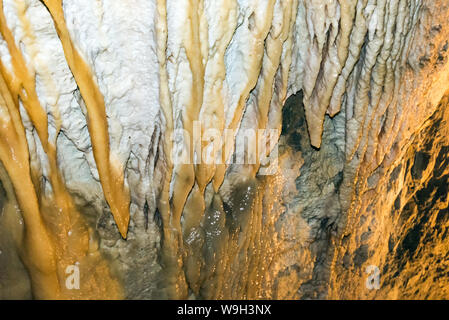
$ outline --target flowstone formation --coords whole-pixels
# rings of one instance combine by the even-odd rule
[[[448,154],[449,40],[449,2],[428,0],[149,0],[123,1],[103,0],[0,0],[0,298],[76,299],[81,298],[123,299],[186,298],[197,299],[448,298],[448,174],[446,167]],[[79,276],[79,289],[74,281],[73,269]]]

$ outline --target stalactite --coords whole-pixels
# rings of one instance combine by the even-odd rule
[[[204,298],[325,297],[329,281],[340,282],[331,272],[341,273],[338,259],[363,253],[365,246],[352,250],[351,227],[360,224],[370,193],[386,179],[391,165],[406,158],[406,144],[436,110],[448,87],[447,38],[449,31],[443,24],[449,8],[426,0],[167,0],[124,2],[109,0],[1,0],[0,5],[0,158],[12,184],[26,225],[21,254],[32,278],[33,293],[38,297],[65,298],[83,297],[61,287],[66,267],[81,259],[87,270],[96,270],[86,283],[85,297],[130,296],[138,281],[131,275],[133,254],[146,282],[163,275],[156,285],[164,298]],[[286,99],[298,93],[296,118],[282,119]],[[122,289],[112,271],[116,268],[133,284]],[[301,250],[281,262],[278,251]],[[254,163],[232,163],[236,159],[250,159],[252,147],[256,152]],[[299,188],[293,200],[282,184]],[[256,132],[249,149],[245,149],[246,133]],[[283,281],[293,283],[295,293],[281,289]],[[266,168],[278,170],[271,178],[262,176]],[[280,149],[279,162],[266,160]],[[389,194],[379,202],[391,203]],[[178,160],[181,153],[188,153],[183,162]],[[290,227],[299,231],[291,237]],[[299,171],[294,161],[305,167]],[[275,130],[273,136],[262,130]],[[296,177],[287,177],[283,169]]]

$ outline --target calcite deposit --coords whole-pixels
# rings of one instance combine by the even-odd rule
[[[441,0],[0,0],[0,298],[75,299],[188,299],[378,299],[449,298],[448,178],[449,126],[449,1]],[[81,279],[73,279],[75,268]]]

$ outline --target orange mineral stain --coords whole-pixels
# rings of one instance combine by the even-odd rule
[[[76,81],[86,105],[88,117],[87,121],[92,144],[93,151],[105,198],[108,203],[122,237],[126,238],[130,216],[129,211],[130,196],[129,191],[124,185],[124,177],[122,164],[111,156],[109,145],[109,138],[104,99],[93,77],[92,71],[75,48],[71,40],[69,32],[66,25],[61,0],[43,0],[44,3],[48,9],[53,19],[57,33],[61,41],[66,59]]]

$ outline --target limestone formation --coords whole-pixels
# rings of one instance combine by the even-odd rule
[[[449,121],[449,2],[445,0],[59,0],[0,0],[0,298],[76,299],[85,298],[303,299],[308,298],[449,298],[448,178]],[[74,266],[80,270],[80,290],[68,289],[67,278]],[[368,281],[373,273],[378,274],[379,286]]]

